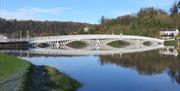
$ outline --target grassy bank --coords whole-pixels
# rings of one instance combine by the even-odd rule
[[[125,41],[117,40],[119,41],[114,41],[107,44],[107,45],[117,48],[121,48],[121,47],[129,45],[129,43]]]
[[[54,68],[46,66],[36,66],[34,65],[31,70],[31,74],[29,76],[30,79],[28,80],[27,85],[25,89],[25,91],[73,91],[80,87],[82,85],[80,84],[75,80],[60,72]]]
[[[60,72],[54,68],[46,66],[39,66],[33,65],[30,63],[24,60],[22,60],[16,57],[2,54],[0,54],[0,91],[2,90],[3,91],[73,91],[79,87],[82,86],[77,81]]]
[[[2,54],[0,54],[0,90],[5,91],[11,91],[13,90],[22,91],[24,86],[25,86],[25,82],[27,78],[27,74],[31,65],[29,62],[19,59],[13,56],[9,56]]]
[[[83,48],[87,46],[87,43],[86,43],[82,41],[75,41],[73,42],[72,42],[68,44],[67,45],[67,46],[78,49]]]
[[[178,40],[174,40],[170,41],[165,41],[164,44],[166,46],[178,46]]]

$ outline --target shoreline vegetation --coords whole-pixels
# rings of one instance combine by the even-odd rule
[[[87,45],[87,43],[82,41],[73,41],[75,42],[71,42],[66,45],[72,48],[78,49],[85,48]]]
[[[20,59],[16,57],[3,54],[0,54],[0,89],[4,91],[10,91],[14,90],[19,91],[73,91],[82,86],[80,83],[64,74],[61,72],[60,72],[54,68],[47,66],[40,66],[34,65],[27,61]]]
[[[114,41],[107,44],[108,45],[112,47],[119,48],[129,45],[131,43],[129,43],[125,41],[117,40],[119,41]]]
[[[179,40],[173,40],[171,41],[165,41],[164,44],[166,46],[172,46],[179,47],[178,42],[180,42]]]

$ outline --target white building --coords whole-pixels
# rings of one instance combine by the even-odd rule
[[[88,33],[89,31],[89,27],[84,27],[84,33]]]
[[[0,34],[0,39],[7,39],[7,36],[3,36],[5,35]]]
[[[179,30],[177,29],[161,29],[160,32],[160,36],[177,36],[179,34]]]

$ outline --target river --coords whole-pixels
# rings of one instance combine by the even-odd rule
[[[37,52],[35,53],[40,53],[38,54],[30,54],[35,52],[31,52],[26,51],[26,53],[29,53],[27,58],[27,54],[25,55],[23,51],[17,52],[20,54],[14,53],[14,55],[20,56],[20,57],[28,60],[34,64],[39,65],[47,65],[55,68],[75,79],[84,85],[76,91],[180,91],[180,56],[178,52],[175,48],[160,48],[160,49],[144,51],[144,52],[120,53],[113,52],[112,54],[92,54],[88,52],[88,54],[84,55],[79,55],[82,53],[78,53],[75,55],[67,55],[67,53],[71,53],[74,51],[72,50],[67,50],[70,51],[63,54],[56,55],[50,52],[47,52],[52,55],[42,54],[40,54],[41,52]]]

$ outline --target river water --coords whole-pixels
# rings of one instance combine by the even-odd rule
[[[53,52],[47,52],[52,55],[42,54],[41,56],[40,52],[36,52],[36,53],[40,53],[38,54],[28,54],[29,57],[26,57],[23,53],[23,51],[18,52],[21,54],[14,53],[14,55],[21,56],[19,57],[27,59],[34,64],[39,65],[47,65],[55,68],[73,78],[83,84],[83,86],[76,91],[180,91],[180,56],[176,48],[163,48],[159,49],[141,52],[126,53],[122,53],[102,54],[97,55],[89,53],[88,55],[68,55],[67,56],[68,52],[64,53],[67,55],[56,55],[51,53]],[[76,53],[70,50],[69,54],[70,53]],[[59,52],[63,52],[60,49]],[[56,54],[59,51],[55,51]],[[76,51],[77,52],[79,53],[76,54],[82,54]],[[30,53],[35,53],[34,51]]]
[[[54,67],[64,73],[77,80],[83,84],[83,86],[76,91],[180,91],[180,57],[176,49],[159,49],[157,50],[142,52],[122,54],[118,54],[98,55],[74,56],[73,55],[69,56],[65,56],[61,55],[57,56],[40,56],[38,55],[27,58],[28,60],[34,64],[39,65],[47,65],[53,67]]]

